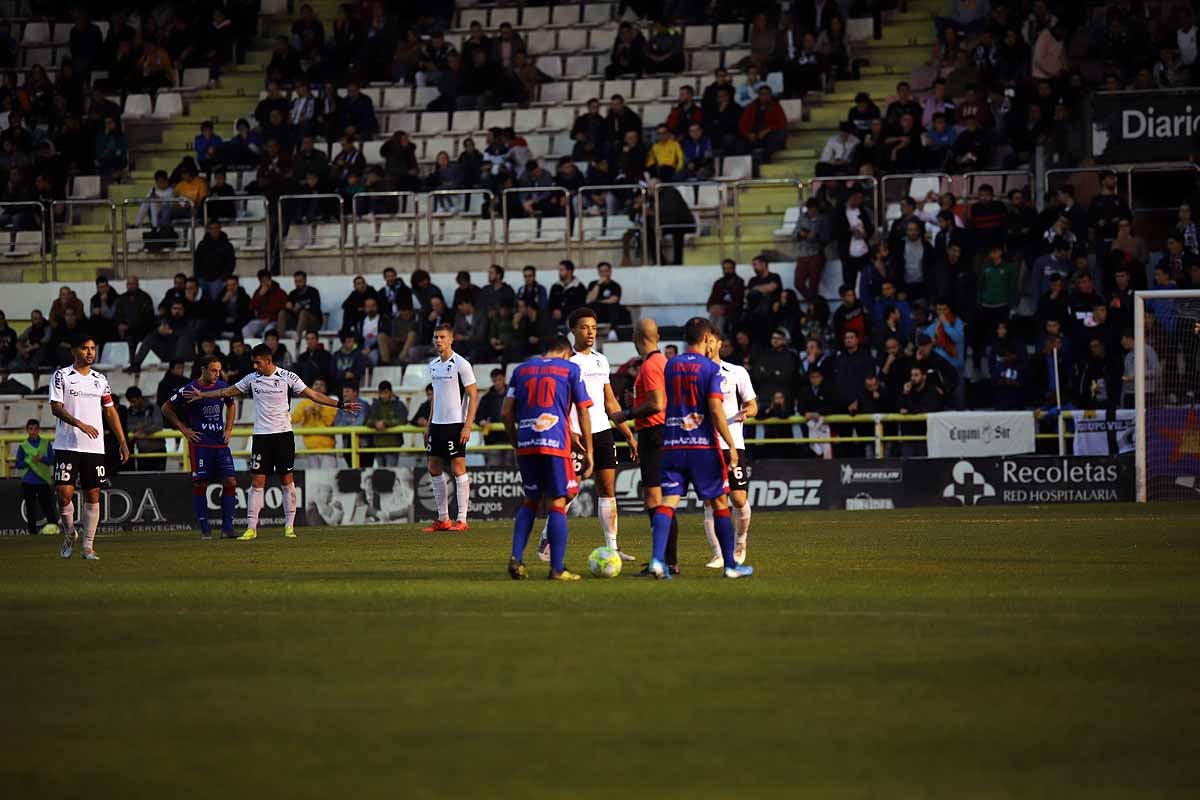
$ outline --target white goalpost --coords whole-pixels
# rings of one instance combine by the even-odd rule
[[[1136,292],[1134,306],[1134,366],[1136,491],[1137,501],[1184,499],[1200,500],[1200,290],[1166,289]]]

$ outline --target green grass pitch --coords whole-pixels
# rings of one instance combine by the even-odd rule
[[[0,539],[0,795],[9,798],[428,798],[555,797],[786,798],[1195,797],[1200,785],[1200,504],[756,515],[749,554],[759,573],[750,581],[722,581],[702,566],[707,550],[696,514],[683,517],[684,576],[669,583],[622,578],[550,584],[530,547],[531,580],[515,584],[505,575],[510,526],[478,523],[469,534],[420,535],[415,529],[304,529],[296,542],[266,528],[257,542],[200,541],[195,534],[102,536],[99,563],[59,560],[57,537]],[[600,537],[596,521],[572,521],[568,565],[580,569]],[[640,557],[648,554],[645,519],[623,515],[623,545]]]

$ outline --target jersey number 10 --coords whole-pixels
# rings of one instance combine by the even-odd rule
[[[556,391],[556,383],[554,379],[549,377],[544,377],[536,380],[532,380],[527,383],[527,404],[534,407],[543,408],[553,408]]]

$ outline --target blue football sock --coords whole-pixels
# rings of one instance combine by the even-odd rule
[[[205,535],[210,535],[210,529],[207,510],[207,500],[205,494],[193,494],[193,507],[198,520],[201,532]]]
[[[552,508],[549,513],[547,534],[551,553],[551,569],[556,572],[562,572],[565,568],[564,562],[568,536],[565,510]]]
[[[734,558],[735,534],[731,514],[728,508],[714,510],[714,532],[718,541],[726,567],[732,567],[736,565]]]
[[[537,505],[530,505],[528,501],[518,509],[514,523],[512,549],[512,557],[519,562],[523,562],[523,554],[536,520]]]
[[[221,504],[222,516],[222,530],[227,533],[232,532],[234,527],[234,514],[236,506],[236,493],[222,494]]]
[[[674,516],[674,510],[667,506],[660,506],[656,511],[653,517],[652,532],[652,549],[653,559],[665,563],[665,553],[672,523]]]

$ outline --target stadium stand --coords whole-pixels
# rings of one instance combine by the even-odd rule
[[[450,300],[455,270],[484,287],[488,264],[505,264],[507,282],[521,293],[520,267],[531,263],[548,289],[560,258],[576,262],[585,289],[603,260],[616,265],[624,315],[611,321],[614,350],[627,352],[628,322],[646,313],[671,326],[706,308],[767,393],[782,382],[793,400],[807,385],[813,339],[834,355],[854,329],[874,353],[888,389],[882,408],[901,409],[904,366],[918,362],[934,373],[942,402],[957,407],[1048,407],[1047,355],[1058,341],[1074,404],[1096,408],[1121,393],[1093,390],[1106,365],[1119,372],[1128,290],[1156,284],[1155,264],[1168,264],[1162,285],[1195,286],[1194,167],[1174,165],[1176,185],[1167,201],[1136,203],[1132,167],[1089,168],[1083,124],[1089,90],[1190,85],[1196,31],[1188,7],[1155,3],[1134,14],[1127,3],[949,3],[936,0],[718,4],[716,14],[673,4],[677,18],[657,19],[662,3],[494,6],[434,3],[428,13],[314,0],[294,8],[268,1],[253,15],[237,4],[204,19],[183,5],[93,21],[82,11],[35,18],[22,2],[8,2],[9,40],[0,40],[8,72],[0,94],[0,141],[5,144],[0,236],[8,237],[0,267],[13,342],[0,358],[33,389],[52,357],[31,364],[16,343],[38,308],[51,316],[47,342],[63,325],[40,281],[71,286],[81,301],[95,294],[94,277],[139,275],[156,306],[175,273],[198,275],[213,307],[221,305],[220,279],[232,272],[251,294],[265,268],[289,291],[292,271],[304,269],[321,292],[325,347],[336,351],[352,272],[372,276],[394,267],[416,301],[391,300],[399,338],[419,349],[431,315],[450,320],[460,308],[435,305],[417,279],[425,272]],[[109,336],[102,359],[119,372],[139,350],[140,339]],[[415,401],[424,384],[400,364],[384,365]],[[153,348],[132,385],[157,381]],[[501,331],[531,324],[514,310]],[[116,325],[85,307],[89,325]],[[223,352],[233,331],[212,328]],[[742,280],[720,276],[726,258]],[[1087,357],[1098,335],[1105,354]]]

